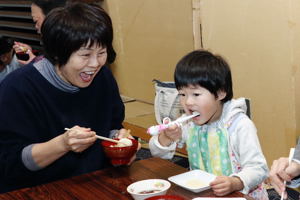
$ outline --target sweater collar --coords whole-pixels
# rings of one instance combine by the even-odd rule
[[[49,81],[52,85],[61,90],[65,92],[74,93],[79,91],[81,89],[78,87],[74,86],[69,83],[68,83],[61,79],[59,75],[56,73],[54,65],[47,59],[45,58],[42,59],[34,63],[33,65],[42,75],[45,79]]]

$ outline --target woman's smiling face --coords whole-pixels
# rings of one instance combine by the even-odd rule
[[[72,53],[68,61],[65,65],[59,67],[57,66],[55,67],[58,75],[65,81],[75,86],[82,88],[88,87],[91,83],[96,75],[100,70],[103,65],[105,65],[107,58],[107,52],[106,48],[102,47],[95,43],[91,46],[87,45],[83,46],[78,50]]]

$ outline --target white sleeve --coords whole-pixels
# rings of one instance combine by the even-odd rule
[[[232,176],[236,176],[240,178],[244,184],[244,188],[241,192],[245,194],[248,194],[250,190],[254,188],[258,185],[262,183],[268,176],[268,168],[267,163],[261,149],[258,137],[257,136],[257,131],[255,126],[251,120],[247,117],[243,117],[243,118],[239,120],[237,125],[235,129],[230,137],[231,145],[241,166],[242,170],[236,174],[232,174]]]
[[[176,148],[176,144],[175,142],[173,143],[169,146],[165,147],[160,144],[158,140],[158,135],[154,135],[156,136],[152,136],[149,142],[149,148],[151,153],[153,157],[159,157],[165,159],[172,159],[175,153]]]

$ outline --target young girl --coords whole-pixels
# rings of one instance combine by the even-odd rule
[[[223,196],[235,191],[240,191],[251,196],[256,199],[268,199],[266,191],[261,185],[268,174],[267,164],[261,149],[257,135],[255,126],[245,113],[247,108],[245,103],[245,99],[241,98],[236,100],[232,99],[233,96],[231,74],[230,68],[226,62],[222,57],[214,55],[208,51],[198,50],[190,53],[181,59],[177,65],[174,76],[176,88],[178,89],[181,104],[187,115],[197,112],[201,115],[194,117],[191,121],[180,126],[174,125],[163,131],[158,135],[152,137],[149,144],[152,155],[158,157],[169,159],[173,157],[176,146],[176,141],[180,140],[185,141],[188,154],[190,169],[200,169],[216,175],[216,179],[210,183],[212,189],[217,196]]]

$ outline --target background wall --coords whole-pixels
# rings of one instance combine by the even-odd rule
[[[182,0],[110,0],[105,2],[113,21],[115,33],[115,45],[118,55],[117,59],[112,68],[119,84],[120,89],[124,95],[132,97],[149,102],[153,102],[154,91],[152,81],[154,78],[162,80],[173,80],[173,73],[176,62],[187,52],[193,49],[193,37],[192,33],[193,29],[191,25],[192,19],[191,5],[190,1]]]
[[[258,129],[258,133],[263,150],[269,164],[275,159],[281,156],[287,156],[290,147],[295,145],[299,130],[300,114],[300,75],[299,71],[300,41],[300,30],[298,25],[300,21],[300,2],[296,0],[228,0],[224,1],[214,0],[110,0],[103,3],[112,17],[115,30],[115,46],[118,53],[118,59],[112,67],[122,94],[148,102],[153,102],[154,90],[151,82],[154,78],[162,80],[173,80],[173,73],[175,65],[180,58],[194,48],[194,42],[193,33],[193,10],[192,3],[196,1],[200,3],[200,10],[201,34],[203,47],[221,55],[227,59],[232,69],[235,98],[243,96],[251,99],[252,118]]]

